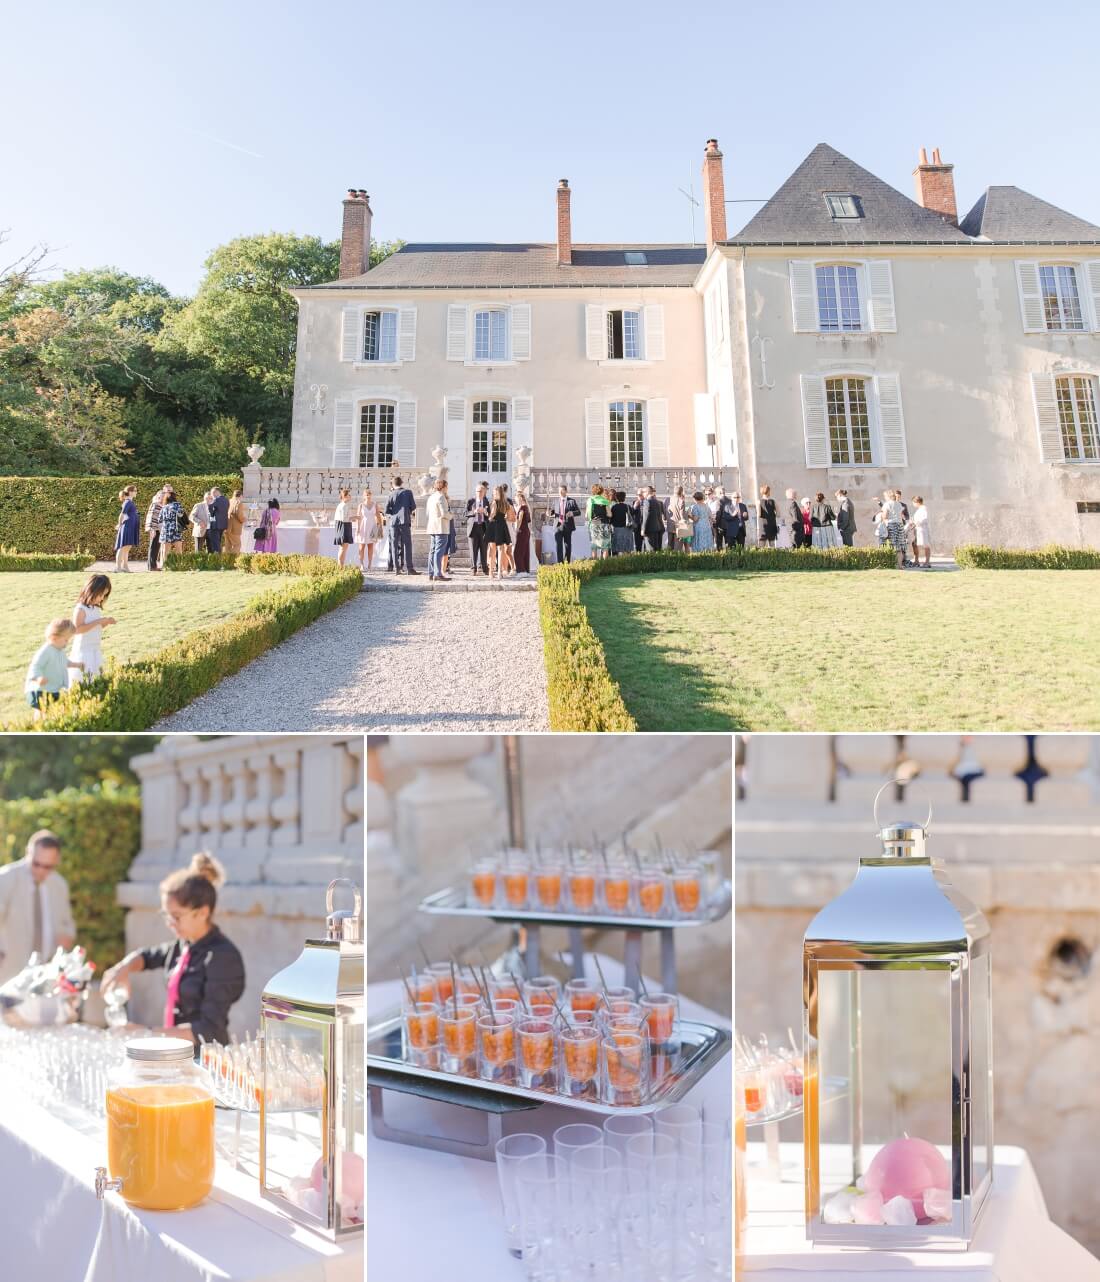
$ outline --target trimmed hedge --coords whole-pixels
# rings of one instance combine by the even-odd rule
[[[322,615],[354,598],[363,587],[359,568],[341,568],[323,557],[286,557],[284,561],[300,561],[302,580],[262,595],[224,622],[196,631],[147,658],[121,665],[109,665],[104,673],[63,694],[42,720],[18,728],[49,731],[144,730],[182,707]],[[238,568],[245,573],[271,573],[264,563],[277,557],[249,556]]]
[[[168,476],[0,477],[0,545],[17,551],[41,553],[69,553],[87,550],[95,560],[113,556],[115,533],[119,513],[118,492],[130,483],[137,484],[142,544],[147,546],[143,517],[151,496],[165,481],[173,485],[186,512],[215,484],[228,495],[242,484],[240,474],[216,476]]]
[[[7,572],[68,571],[87,569],[91,558],[87,553],[58,554],[54,555],[16,552],[0,546],[0,573]]]
[[[620,688],[608,671],[602,643],[592,627],[580,596],[581,588],[594,579],[605,576],[690,571],[742,573],[754,572],[890,570],[896,568],[896,557],[889,548],[846,548],[814,550],[751,548],[693,554],[675,551],[647,552],[538,568],[540,620],[543,634],[551,731],[634,732],[638,725],[624,703]]]
[[[124,910],[116,903],[116,886],[127,879],[129,867],[141,844],[141,803],[136,787],[116,788],[108,785],[88,790],[71,788],[36,799],[19,799],[0,802],[0,864],[23,857],[28,837],[41,827],[56,831],[62,842],[62,874],[68,882],[78,941],[97,964],[97,975],[124,955]]]
[[[173,553],[167,557],[167,569],[206,572],[219,572],[229,570],[239,570],[247,573],[274,575],[288,574],[305,575],[316,578],[337,576],[342,569],[334,559],[320,555],[265,553],[214,554],[204,553]]]
[[[964,568],[1004,570],[1034,569],[1041,570],[1100,570],[1100,550],[1050,544],[1037,549],[995,548],[981,545],[964,545],[956,548],[954,553],[957,564]]]

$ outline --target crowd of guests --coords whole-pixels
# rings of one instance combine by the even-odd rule
[[[183,552],[185,541],[193,541],[193,551],[215,553],[239,553],[248,511],[240,488],[227,498],[218,487],[212,487],[186,512],[173,486],[166,483],[154,493],[145,512],[144,531],[148,539],[147,566],[150,571],[164,570],[167,554]],[[131,552],[141,544],[141,529],[137,485],[131,484],[119,492],[120,509],[116,527],[114,559],[116,573],[129,573]],[[277,551],[276,529],[279,517],[279,501],[272,498],[254,534],[255,551]]]

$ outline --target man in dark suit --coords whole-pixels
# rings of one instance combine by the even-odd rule
[[[404,486],[401,476],[394,478],[394,488],[385,510],[386,515],[393,518],[391,530],[393,553],[393,569],[399,574],[403,568],[407,575],[418,575],[413,565],[412,526],[412,515],[416,508],[416,502],[411,490]]]
[[[640,553],[643,549],[644,538],[643,517],[643,508],[647,494],[646,486],[638,490],[632,505],[632,513],[634,532],[635,550]]]
[[[854,508],[849,499],[846,490],[841,489],[835,492],[835,496],[838,502],[836,517],[837,528],[844,546],[852,546],[854,534],[857,528]]]
[[[731,503],[731,510],[736,516],[736,526],[732,539],[727,536],[727,541],[735,542],[737,546],[743,549],[746,543],[749,513],[747,505],[743,502],[740,492],[734,492]]]
[[[228,500],[216,486],[212,489],[213,497],[208,506],[210,517],[210,523],[206,536],[206,542],[207,550],[212,553],[220,553],[223,535],[228,525]]]
[[[788,513],[792,534],[792,546],[797,549],[803,546],[804,530],[802,511],[795,489],[788,488],[785,493],[789,502]]]
[[[666,526],[666,514],[662,501],[657,498],[655,488],[651,485],[646,489],[640,512],[640,522],[641,530],[653,551],[658,551],[662,549]]]
[[[554,524],[557,563],[571,562],[571,542],[575,526],[575,519],[581,512],[575,500],[568,496],[567,487],[563,485],[559,487],[559,497],[552,502],[550,509],[554,517]]]
[[[487,525],[491,503],[488,497],[488,482],[484,480],[478,483],[475,497],[467,500],[467,533],[470,549],[473,576],[477,575],[479,567],[484,575],[488,576],[487,555]]]

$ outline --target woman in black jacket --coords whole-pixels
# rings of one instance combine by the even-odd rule
[[[775,501],[771,496],[770,485],[764,485],[760,487],[759,516],[759,542],[768,546],[774,546],[778,535],[778,515]]]
[[[117,983],[128,983],[129,974],[163,968],[168,978],[163,1033],[188,1039],[198,1047],[201,1040],[229,1043],[228,1021],[230,1008],[243,994],[246,973],[240,952],[213,922],[218,887],[225,881],[222,866],[205,852],[194,855],[188,868],[171,873],[160,885],[163,917],[176,940],[130,953],[102,976],[101,993],[105,994]]]
[[[823,492],[817,492],[811,512],[812,536],[812,546],[816,549],[840,546],[841,542],[835,523],[835,511],[826,500]]]

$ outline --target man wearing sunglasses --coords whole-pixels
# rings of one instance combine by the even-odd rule
[[[44,829],[33,834],[28,842],[24,859],[0,867],[0,983],[6,982],[24,968],[33,952],[41,958],[49,958],[58,946],[68,950],[73,946],[76,931],[72,917],[68,885],[59,871],[61,844],[56,834]]]

